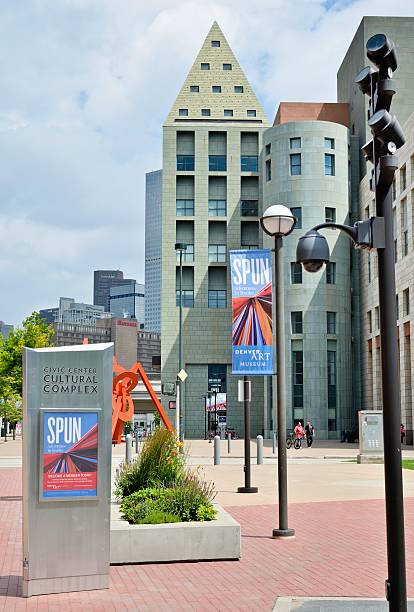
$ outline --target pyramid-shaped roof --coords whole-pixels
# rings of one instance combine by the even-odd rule
[[[214,22],[194,63],[174,103],[163,126],[170,126],[188,122],[213,121],[253,123],[265,126],[270,124],[256,96],[218,24]],[[206,110],[210,111],[210,115],[206,116]]]

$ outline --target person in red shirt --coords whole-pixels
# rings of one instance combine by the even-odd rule
[[[299,421],[295,427],[294,430],[295,437],[301,440],[305,437],[305,431],[300,421]]]

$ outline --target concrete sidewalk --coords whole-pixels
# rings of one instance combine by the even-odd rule
[[[364,599],[342,598],[305,598],[279,597],[274,607],[273,612],[345,612],[375,612],[388,611],[389,607],[385,599]],[[408,600],[408,612],[414,611],[414,600]]]

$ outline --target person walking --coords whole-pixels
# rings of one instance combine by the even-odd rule
[[[406,433],[405,432],[405,428],[403,424],[401,424],[400,427],[401,445],[402,443],[403,445]]]
[[[302,446],[302,442],[305,436],[305,431],[301,423],[301,421],[299,421],[295,427],[294,430],[295,437],[298,441],[299,439],[300,447]]]
[[[307,442],[307,446],[308,448],[312,446],[314,434],[314,428],[312,422],[308,420],[306,425],[305,428],[305,433]]]

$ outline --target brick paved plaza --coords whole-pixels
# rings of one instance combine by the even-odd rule
[[[242,559],[238,562],[213,562],[136,565],[111,567],[111,586],[109,590],[35,597],[25,600],[20,597],[22,556],[21,547],[21,468],[0,467],[0,610],[32,610],[48,612],[66,610],[135,610],[140,611],[177,610],[250,610],[271,611],[278,596],[351,597],[383,597],[386,572],[384,502],[380,499],[332,499],[336,484],[326,476],[328,485],[324,494],[330,501],[294,502],[298,497],[292,491],[290,509],[290,525],[296,529],[296,539],[288,541],[274,541],[269,536],[276,524],[276,505],[261,502],[261,496],[247,496],[249,505],[243,505],[243,496],[237,496],[238,506],[223,503],[240,482],[229,482],[242,478],[242,464],[206,468],[207,477],[217,476],[218,499],[242,526]],[[345,489],[346,469],[351,476],[360,467],[365,471],[358,483],[363,498],[375,480],[380,483],[382,466],[360,466],[347,462],[316,462],[304,457],[302,465],[298,460],[289,467],[295,490],[308,469],[314,470],[314,490],[321,489],[320,477],[337,467],[339,485]],[[414,543],[414,496],[406,499],[406,542]],[[408,596],[414,598],[414,547],[409,544],[407,550]],[[253,471],[257,478],[261,469],[260,483],[274,479],[275,465],[256,466]],[[411,494],[414,474],[405,472],[406,487]]]

